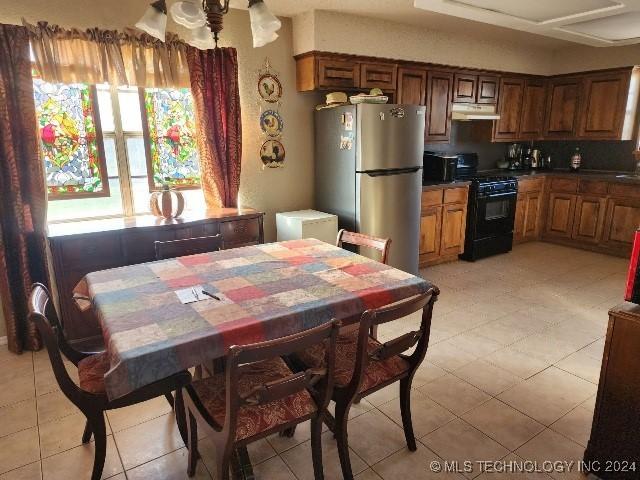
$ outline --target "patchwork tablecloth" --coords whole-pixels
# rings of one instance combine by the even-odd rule
[[[223,356],[232,344],[245,344],[282,337],[322,324],[334,318],[345,319],[356,317],[368,308],[374,308],[427,291],[431,284],[420,278],[356,254],[313,239],[307,239],[247,247],[130,266],[90,273],[76,287],[76,293],[87,295],[100,322],[107,347],[111,368],[104,378],[108,396],[113,399],[183,370]],[[176,290],[203,284],[219,298],[184,305],[177,297]]]

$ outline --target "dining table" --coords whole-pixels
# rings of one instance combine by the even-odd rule
[[[426,280],[369,258],[315,239],[304,239],[256,245],[134,265],[89,273],[74,288],[74,298],[81,309],[91,308],[100,323],[110,367],[104,378],[106,394],[112,400],[184,370],[224,358],[230,347],[280,338],[338,319],[345,324],[356,323],[365,310],[389,304],[427,291],[432,285]],[[197,301],[189,301],[189,292],[195,289]]]

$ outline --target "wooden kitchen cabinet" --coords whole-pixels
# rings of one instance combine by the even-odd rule
[[[384,91],[396,91],[397,71],[398,67],[394,64],[376,63],[362,63],[360,66],[360,75],[359,88],[364,89],[380,88]]]
[[[574,137],[577,131],[580,108],[580,102],[583,83],[581,77],[557,77],[550,80],[547,98],[547,105],[545,119],[544,137],[547,139],[565,139]]]
[[[625,256],[629,255],[632,249],[635,231],[640,227],[640,198],[614,198],[608,199],[603,231],[602,244],[606,248]],[[640,190],[640,186],[634,187]]]
[[[427,74],[427,99],[426,120],[425,143],[445,142],[450,142],[451,122],[451,111],[454,77],[453,73],[447,72],[429,71]]]
[[[439,188],[422,191],[422,208],[420,230],[420,266],[432,265],[449,261],[457,260],[459,254],[463,254],[466,230],[468,191],[468,187],[456,187],[454,188]]]
[[[542,79],[527,79],[524,84],[522,104],[518,137],[519,140],[534,140],[542,137],[544,127],[547,87],[546,80]]]
[[[572,239],[583,242],[598,244],[602,237],[607,199],[602,197],[580,195],[576,197],[575,212],[572,235]]]
[[[518,197],[516,205],[516,211],[514,231],[514,243],[522,243],[539,239],[540,233],[540,220],[542,212],[542,204],[544,184],[544,178],[526,179],[527,178],[518,180]]]
[[[622,130],[625,118],[627,99],[629,90],[630,72],[626,71],[588,75],[584,79],[583,89],[584,97],[578,131],[578,137],[586,139],[620,140],[622,136]]]
[[[421,262],[432,262],[436,260],[440,257],[442,218],[442,211],[443,207],[440,205],[423,210],[421,215],[420,232],[420,249],[419,253]]]
[[[427,86],[427,69],[409,68],[402,67],[398,69],[397,78],[397,103],[402,104],[421,105],[425,105]]]
[[[466,103],[493,104],[497,103],[499,87],[499,76],[479,75],[464,73],[454,73],[454,82],[453,95],[452,99],[453,103]]]
[[[445,257],[453,256],[454,257],[464,252],[465,235],[466,231],[467,209],[467,204],[458,203],[456,204],[448,204],[443,207],[442,218],[442,236],[440,254]]]
[[[606,480],[626,480],[638,477],[637,463],[640,458],[640,362],[638,362],[638,345],[640,345],[640,306],[626,302],[610,310],[606,337],[590,436],[584,456],[585,465],[600,465],[599,469],[592,471],[595,475]],[[636,472],[621,468],[627,464],[614,462],[635,462]]]
[[[358,88],[360,85],[360,65],[354,61],[321,58],[317,60],[318,68],[318,76],[317,85],[321,88],[332,88],[336,87],[351,88]]]
[[[473,75],[461,73],[456,73],[454,76],[454,84],[452,101],[455,103],[475,103],[476,101],[478,82],[478,75]]]
[[[549,196],[548,213],[545,236],[549,237],[566,238],[568,239],[572,237],[576,202],[576,195],[572,194],[552,192]]]
[[[520,78],[502,78],[500,81],[498,107],[498,113],[501,117],[493,123],[493,141],[517,141],[520,127],[521,112],[524,89],[524,79]]]

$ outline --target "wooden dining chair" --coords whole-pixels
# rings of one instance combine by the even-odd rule
[[[223,239],[221,234],[213,236],[197,237],[185,239],[168,241],[154,241],[156,260],[161,260],[221,250],[223,247]]]
[[[337,440],[340,459],[344,480],[353,480],[348,446],[347,423],[349,411],[353,403],[395,382],[400,382],[400,402],[401,414],[407,445],[410,451],[416,451],[416,443],[411,419],[410,396],[411,385],[415,373],[425,357],[428,345],[433,307],[439,293],[438,287],[432,287],[427,292],[388,306],[364,311],[357,331],[339,335],[337,341],[335,375],[335,385],[333,396],[335,403],[335,418],[325,412],[326,423],[334,433]],[[422,309],[422,320],[419,329],[405,334],[381,344],[370,336],[371,327],[400,319]],[[315,346],[296,353],[296,359],[300,364],[302,369],[321,369],[326,355],[322,346]],[[409,355],[403,354],[414,347],[414,351]]]
[[[188,445],[189,453],[188,476],[194,476],[198,454],[198,425],[204,426],[207,436],[214,441],[216,453],[216,480],[229,480],[229,470],[234,452],[250,443],[308,420],[311,420],[311,446],[315,480],[323,479],[321,440],[322,420],[331,397],[332,391],[336,340],[340,326],[339,322],[334,321],[297,334],[274,340],[243,346],[231,346],[226,361],[225,372],[202,380],[197,380],[184,388],[185,407],[188,417]],[[323,366],[293,373],[280,356],[316,346],[325,344]]]
[[[106,455],[106,443],[107,439],[104,415],[105,411],[133,405],[176,391],[176,418],[182,435],[186,440],[186,426],[181,389],[191,381],[191,375],[186,370],[163,380],[154,383],[114,400],[109,400],[105,394],[104,374],[111,368],[105,352],[92,355],[75,350],[65,339],[47,289],[44,285],[37,283],[33,285],[29,301],[29,319],[34,322],[47,349],[55,377],[62,392],[86,417],[86,424],[82,439],[83,444],[88,443],[93,435],[95,440],[95,456],[91,480],[97,480],[101,478]],[[74,382],[69,375],[63,362],[62,354],[78,368],[79,386]]]
[[[379,238],[359,233],[356,233],[341,229],[338,233],[336,246],[342,248],[344,243],[356,246],[372,248],[379,251],[381,254],[381,263],[387,264],[389,252],[391,244],[391,239],[387,238],[388,239]]]

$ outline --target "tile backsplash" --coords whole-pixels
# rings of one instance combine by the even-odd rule
[[[569,167],[570,158],[576,147],[580,148],[583,161],[582,169],[621,171],[635,171],[635,162],[632,153],[635,149],[635,142],[631,141],[534,141],[534,147],[542,150],[545,156],[551,155],[554,168],[562,169]],[[451,144],[425,144],[425,150],[450,153],[465,152],[474,152],[479,154],[479,170],[484,170],[496,168],[496,161],[506,156],[507,143],[491,143],[490,138],[490,125],[487,121],[485,126],[477,122],[467,122],[453,121],[451,132]],[[527,146],[530,142],[517,142]]]

